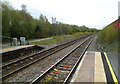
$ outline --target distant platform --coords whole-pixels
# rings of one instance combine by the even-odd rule
[[[108,58],[106,53],[104,52],[103,52],[87,51],[86,52],[81,61],[79,64],[78,68],[76,69],[75,74],[74,74],[72,79],[71,82],[72,83],[78,82],[82,84],[84,82],[92,82],[96,83],[101,82],[104,84],[111,83],[120,84],[117,82],[119,82],[117,77],[116,74],[115,74],[110,62]]]
[[[31,47],[35,45],[24,45],[22,46],[16,46],[9,48],[0,49],[0,53],[8,52],[11,51],[23,48]]]
[[[22,46],[18,46],[4,49],[0,49],[2,50],[0,51],[2,54],[2,61],[3,63],[7,63],[16,59],[20,59],[28,56],[32,54],[34,54],[38,52],[39,52],[44,49],[44,47],[32,45],[26,45]]]

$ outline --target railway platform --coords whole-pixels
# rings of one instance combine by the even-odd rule
[[[0,49],[0,53],[8,52],[9,51],[13,51],[18,49],[30,47],[35,46],[33,45],[25,45],[21,46],[16,46],[9,48]]]
[[[90,51],[86,51],[86,52],[83,57],[76,70],[74,74],[72,79],[71,80],[71,84],[77,82],[81,83],[85,82],[89,82],[93,83],[92,82],[96,83],[101,82],[103,84],[111,83],[114,84],[119,84],[118,79],[112,67],[108,57],[106,53],[104,52]]]
[[[70,82],[70,84],[74,83],[83,84],[83,82],[88,84],[91,83],[99,83],[97,82],[104,84],[110,83],[111,84],[119,84],[118,81],[119,76],[116,76],[116,73],[113,68],[111,64],[112,64],[108,57],[110,56],[104,52],[99,50],[98,52],[99,45],[95,44],[97,43],[96,39],[89,37],[88,38],[79,43],[78,43],[71,47],[70,45],[74,43],[73,41],[70,42],[61,46],[58,46],[45,51],[46,52],[40,53],[35,53],[38,51],[34,50],[31,52],[29,54],[24,52],[26,49],[21,52],[17,53],[16,57],[19,54],[20,59],[13,61],[10,62],[6,64],[6,62],[3,67],[4,67],[3,78],[5,83],[9,81],[12,82],[20,82],[24,80],[26,82],[31,82],[31,84],[41,83],[44,82],[48,81],[50,83],[58,82],[62,82],[67,83],[65,82]],[[56,53],[56,52],[62,49],[64,49],[67,47],[65,46],[70,46],[69,49],[65,50],[65,52],[63,52],[64,50],[62,52]],[[17,77],[16,74],[17,70],[21,75],[17,74]],[[3,58],[9,55],[4,54]],[[11,57],[15,54],[10,54],[12,55],[8,57]],[[24,74],[22,71],[23,67],[24,69]],[[31,51],[31,48],[27,50],[29,51]],[[4,62],[8,61],[10,60],[4,60]],[[33,67],[29,67],[30,64]],[[28,69],[26,70],[25,68],[27,67]],[[54,51],[55,53],[53,56]],[[18,71],[22,70],[21,71],[21,72]],[[28,74],[31,73],[33,74]],[[51,54],[51,58],[50,56]],[[22,56],[22,60],[21,58]],[[9,67],[9,71],[8,69]],[[15,77],[14,75],[15,73]]]

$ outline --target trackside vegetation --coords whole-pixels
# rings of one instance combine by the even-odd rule
[[[114,24],[112,23],[107,26],[101,30],[98,34],[98,38],[99,42],[104,46],[102,47],[107,47],[108,48],[107,51],[116,50],[120,50],[119,47],[118,43],[120,42],[119,36],[120,34],[120,29],[115,26],[119,24],[118,23],[118,22],[117,23],[117,24]],[[120,19],[117,19],[119,20],[115,20],[117,21],[120,21]]]
[[[67,40],[72,39],[76,37],[82,36],[83,35],[92,34],[94,32],[76,32],[78,33],[74,33],[71,35],[59,35],[53,36],[53,39],[44,40],[42,41],[33,42],[30,44],[41,45],[48,45],[56,43]]]
[[[118,40],[118,29],[114,28],[110,27],[112,26],[108,26],[106,27],[102,30],[100,31],[98,37],[99,35],[99,41],[103,43],[108,42],[106,43],[111,43],[115,40]]]
[[[40,15],[38,19],[34,18],[27,10],[27,6],[26,5],[22,5],[21,8],[21,10],[14,9],[8,2],[2,2],[2,35],[5,36],[13,38],[14,37],[20,38],[21,37],[26,37],[28,39],[32,39],[48,37],[59,35],[70,35],[74,34],[78,32],[93,32],[93,33],[98,31],[97,29],[93,28],[89,28],[83,25],[84,26],[80,26],[67,24],[60,22],[56,21],[56,18],[52,17],[52,22],[49,22],[49,21],[45,15],[41,14]]]

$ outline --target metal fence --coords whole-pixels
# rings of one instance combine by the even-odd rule
[[[13,42],[14,38],[12,38],[4,36],[0,36],[0,39],[2,39],[1,44],[3,49],[4,48],[11,47],[11,46],[15,46]],[[17,44],[20,45],[20,41],[21,40],[17,39]]]
[[[2,39],[2,44],[8,44],[12,46],[12,38],[4,36],[0,36],[0,39]]]

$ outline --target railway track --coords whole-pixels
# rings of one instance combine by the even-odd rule
[[[73,49],[67,54],[59,60],[56,62],[51,64],[54,64],[42,74],[40,75],[31,82],[31,84],[43,83],[47,83],[46,82],[50,84],[53,83],[65,83],[63,84],[70,82],[70,80],[72,76],[71,76],[74,72],[76,68],[78,65],[78,64],[81,60],[85,52],[91,43],[94,38],[95,37],[90,36],[92,37],[89,37],[83,41],[83,42]]]
[[[2,66],[2,78],[0,78],[1,79],[5,80],[3,79],[10,76],[8,75],[12,75],[12,74],[21,70],[24,68],[28,67],[29,65],[33,64],[42,59],[49,56],[54,53],[59,51],[75,43],[81,39],[85,38],[91,35],[85,35],[87,36],[83,36],[79,38],[73,40],[62,44],[52,48],[45,50],[41,52],[41,51],[37,53],[33,54],[21,59],[13,61],[13,62],[6,64]]]

